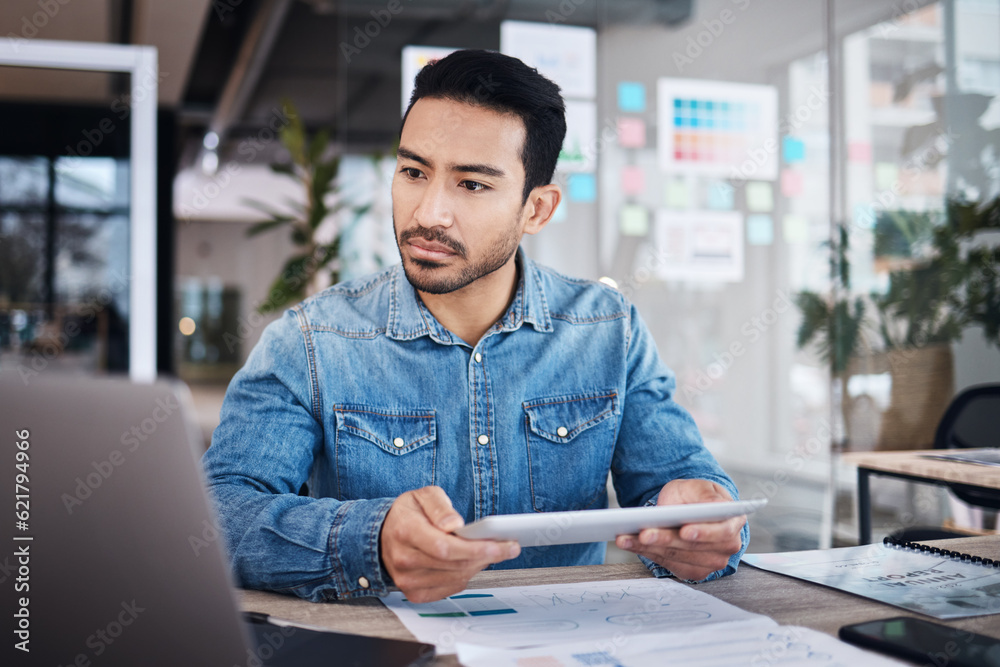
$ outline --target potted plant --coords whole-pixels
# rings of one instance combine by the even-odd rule
[[[938,423],[954,392],[954,366],[951,344],[960,339],[968,327],[981,326],[988,343],[1000,349],[1000,248],[981,243],[981,231],[1000,228],[1000,198],[984,206],[962,200],[948,200],[943,221],[925,213],[894,211],[881,214],[875,226],[876,264],[889,272],[887,290],[863,296],[851,295],[848,233],[844,225],[838,228],[838,242],[830,249],[835,298],[825,298],[813,292],[802,292],[795,297],[803,316],[797,340],[800,349],[816,341],[835,378],[840,380],[845,424],[851,407],[847,389],[851,362],[865,346],[875,352],[872,367],[888,370],[892,378],[890,404],[883,416],[877,447],[881,449],[913,449],[930,446]]]
[[[321,130],[310,136],[293,104],[284,102],[290,121],[279,132],[280,141],[289,154],[291,161],[270,164],[274,172],[295,180],[302,188],[304,201],[286,201],[284,210],[277,210],[270,205],[256,200],[247,200],[247,204],[266,214],[268,218],[251,226],[247,231],[248,237],[281,227],[290,227],[291,240],[299,249],[286,262],[269,289],[268,297],[257,309],[262,313],[279,311],[338,281],[340,268],[339,262],[342,237],[371,209],[371,203],[354,206],[336,198],[339,188],[337,181],[340,164],[340,155],[330,155],[331,131]],[[352,214],[346,223],[337,215],[343,212]]]

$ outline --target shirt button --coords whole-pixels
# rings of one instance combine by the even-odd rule
[[[474,356],[475,360],[477,363],[481,362],[482,358],[480,353],[476,352]]]
[[[370,587],[370,583],[368,579],[363,576],[358,579],[358,583],[363,589],[367,589]]]
[[[393,445],[397,448],[403,448],[405,445],[405,441],[400,437],[396,437],[393,441]]]
[[[485,445],[489,444],[489,438],[486,434],[478,436],[478,441],[480,445]]]
[[[568,429],[565,427],[559,427],[557,430],[557,435],[560,437],[566,437],[568,433]]]

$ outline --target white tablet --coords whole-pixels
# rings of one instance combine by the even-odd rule
[[[646,528],[668,528],[694,523],[713,522],[751,513],[767,504],[767,499],[595,510],[518,514],[490,516],[457,529],[454,534],[471,539],[516,540],[523,547],[532,547],[614,540],[620,534],[636,534]]]

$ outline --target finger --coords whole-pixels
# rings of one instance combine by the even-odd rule
[[[460,568],[466,566],[474,567],[478,570],[488,565],[517,557],[520,553],[520,547],[516,541],[470,540],[437,532],[432,534],[421,534],[412,536],[410,543],[417,555],[413,556],[413,566],[441,570]]]
[[[413,492],[413,497],[432,525],[445,532],[451,532],[464,525],[464,519],[453,507],[451,500],[442,488],[435,486],[429,486],[418,489]]]
[[[727,551],[717,552],[695,552],[670,548],[654,547],[645,547],[639,545],[631,551],[667,568],[678,578],[700,580],[712,573],[727,567],[731,554]]]

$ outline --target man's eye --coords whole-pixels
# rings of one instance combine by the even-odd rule
[[[409,167],[405,167],[400,170],[406,177],[412,178],[419,178],[422,174],[420,170],[415,168]]]
[[[470,191],[481,191],[489,188],[485,185],[478,182],[465,180],[461,182],[461,186]]]

